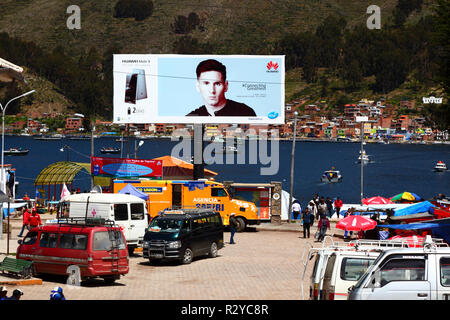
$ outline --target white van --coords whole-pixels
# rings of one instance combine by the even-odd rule
[[[349,289],[349,300],[450,300],[450,247],[439,247],[434,244],[424,244],[424,248],[409,248],[393,249],[384,251],[354,286]]]
[[[68,217],[102,218],[112,220],[123,229],[129,253],[131,255],[136,247],[142,244],[144,235],[148,226],[147,212],[146,205],[146,201],[135,196],[127,194],[95,193],[82,193],[71,195],[65,198],[62,205],[67,207],[68,213]]]

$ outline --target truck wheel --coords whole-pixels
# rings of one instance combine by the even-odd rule
[[[218,253],[218,248],[216,243],[214,242],[212,242],[210,247],[209,256],[209,257],[213,258],[217,257]]]
[[[132,256],[134,252],[135,248],[136,247],[128,247],[128,252],[129,256]]]
[[[183,256],[182,263],[185,264],[190,264],[192,262],[193,258],[193,252],[190,248],[186,248]]]
[[[237,232],[243,232],[246,228],[246,224],[245,220],[241,217],[240,217],[236,218],[236,219],[238,223],[238,225],[236,229]]]

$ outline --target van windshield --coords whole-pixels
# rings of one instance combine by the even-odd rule
[[[183,225],[184,220],[176,219],[154,219],[151,223],[149,227],[149,231],[152,232],[179,232],[181,228]],[[187,222],[186,220],[185,225]]]

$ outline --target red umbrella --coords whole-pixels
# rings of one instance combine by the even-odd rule
[[[377,197],[366,198],[362,200],[362,203],[365,205],[385,204],[392,204],[393,202],[389,199],[379,196],[375,196]]]
[[[406,236],[402,235],[398,235],[390,238],[387,240],[391,240],[402,241],[408,244],[409,247],[422,247],[425,239],[425,237],[416,235]]]
[[[359,231],[364,230],[362,231],[370,230],[375,228],[377,224],[377,222],[369,218],[363,216],[355,215],[345,217],[336,224],[336,228],[343,229],[341,230],[355,231]]]

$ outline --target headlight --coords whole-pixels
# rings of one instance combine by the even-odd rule
[[[168,248],[173,249],[177,249],[181,247],[181,241],[171,241],[173,242],[168,242],[167,245]]]
[[[144,241],[143,244],[143,248],[148,248],[149,246],[149,241]]]

